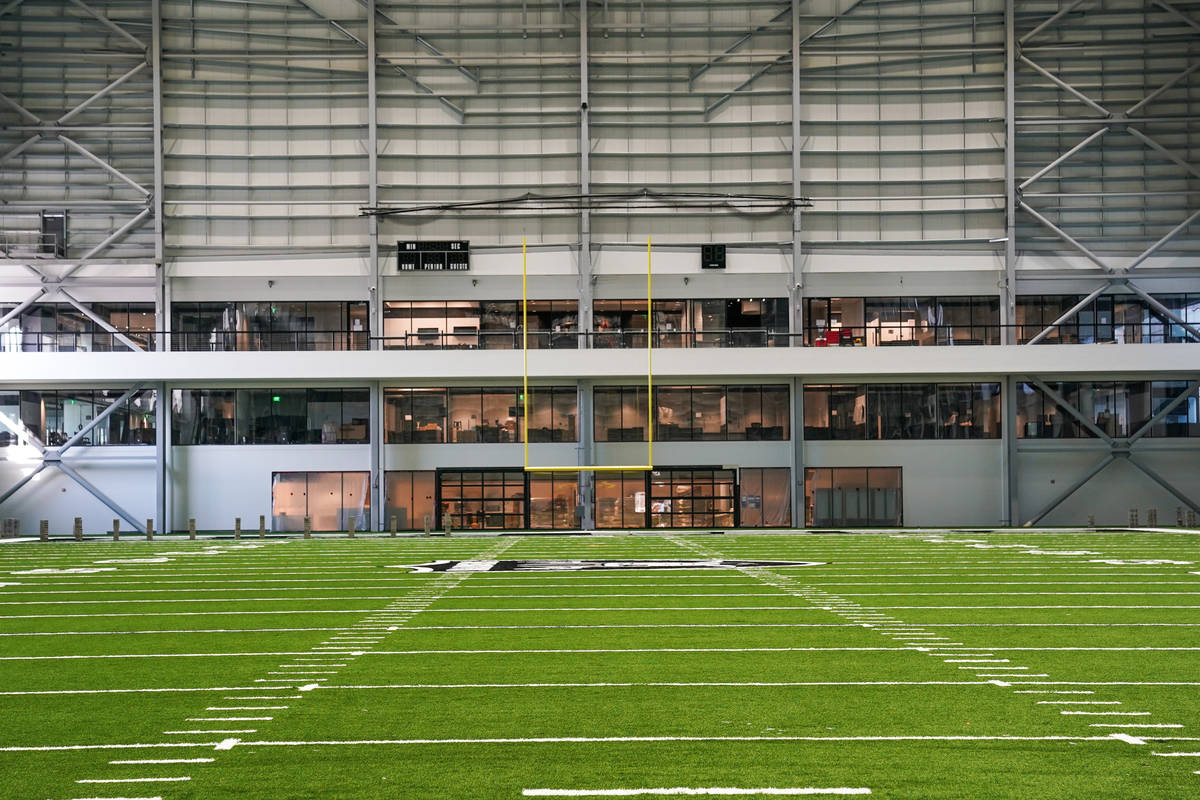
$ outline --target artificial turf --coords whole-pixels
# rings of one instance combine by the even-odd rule
[[[602,790],[684,787],[859,789],[881,798],[1193,798],[1200,787],[1200,538],[1188,532],[1118,531],[902,532],[254,540],[31,542],[0,546],[0,796],[19,798],[517,798],[527,789]],[[721,559],[813,561],[815,565],[758,568],[414,573],[397,565],[497,559]],[[120,761],[182,760],[188,763],[112,764]]]

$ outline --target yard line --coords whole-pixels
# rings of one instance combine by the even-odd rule
[[[1088,726],[1090,727],[1117,728],[1183,728],[1185,725],[1173,723],[1124,723],[1120,724],[1114,723],[1093,723]]]
[[[1152,752],[1152,755],[1166,757],[1200,757],[1200,752]]]
[[[303,608],[293,610],[267,610],[251,611],[239,610],[217,611],[144,612],[87,614],[54,614],[32,615],[0,615],[0,619],[48,619],[71,618],[111,618],[134,617],[180,617],[206,616],[279,615],[284,614],[301,616],[315,614],[352,614],[361,615],[370,613],[375,609],[346,609],[328,610]]]
[[[561,682],[429,684],[330,685],[314,687],[320,689],[405,689],[526,688],[654,687],[805,687],[828,686],[989,686],[987,681],[861,681],[839,682],[746,682],[719,681],[715,682]]]
[[[219,722],[240,721],[268,721],[273,720],[273,716],[232,716],[228,717],[194,717],[186,718],[185,721],[215,721]]]
[[[136,778],[100,779],[84,779],[76,780],[75,783],[88,784],[140,783],[155,782],[183,782],[192,780],[187,776],[182,777],[158,777]]]
[[[196,763],[211,763],[216,759],[210,758],[190,758],[188,759],[147,759],[125,760],[112,760],[107,763],[117,765],[156,764],[173,764]]]
[[[139,693],[205,692],[212,691],[250,691],[269,688],[270,687],[195,687],[193,688],[142,688],[88,689],[38,690],[12,691],[0,691],[0,696],[51,695],[71,695]]]
[[[1106,711],[1088,711],[1060,710],[1060,715],[1078,715],[1101,716],[1149,716],[1152,712],[1128,712]]]
[[[1094,691],[1086,690],[1016,690],[1013,694],[1039,694],[1080,695],[1091,695],[1096,693]]]
[[[287,747],[381,745],[509,744],[610,743],[698,742],[752,742],[765,741],[841,742],[968,741],[1015,741],[1114,742],[1110,735],[1049,736],[983,735],[910,735],[846,736],[781,736],[656,736],[564,737],[399,739],[335,740],[269,740],[240,742],[240,746]],[[1161,737],[1170,741],[1200,741],[1200,737]]]
[[[241,710],[280,710],[289,708],[289,706],[229,706],[225,707],[206,707],[205,711],[218,711]]]
[[[1122,704],[1121,701],[1105,701],[1083,700],[1038,700],[1035,704],[1079,704],[1102,705],[1111,705]]]
[[[521,795],[529,797],[609,796],[686,795],[869,795],[872,791],[868,788],[852,788],[844,787],[830,788],[808,787],[782,788],[771,787],[761,788],[712,787],[673,787],[667,788],[611,789],[524,789]]]
[[[12,632],[0,633],[0,637],[33,636],[88,636],[97,635],[104,636],[127,635],[188,634],[213,633],[252,633],[275,632],[318,632],[342,630],[342,628],[330,627],[305,627],[303,628],[292,628],[214,629],[173,629],[151,630],[117,631],[88,631]]]
[[[211,730],[205,729],[203,730],[171,730],[163,731],[164,734],[171,735],[206,734],[221,734],[244,733],[252,733],[257,732],[256,729],[226,730]]]

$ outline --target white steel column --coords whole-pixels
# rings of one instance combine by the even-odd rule
[[[579,216],[580,234],[578,272],[578,347],[590,348],[593,323],[594,280],[592,272],[591,225],[589,205],[590,187],[589,71],[589,0],[579,0],[579,55],[580,77],[579,110],[579,179],[581,200]],[[593,460],[592,435],[593,416],[590,412],[591,404],[591,384],[582,381],[579,385],[579,425],[580,444],[577,460],[579,466],[590,466]],[[581,524],[584,529],[595,528],[593,496],[595,489],[595,472],[580,471],[577,486],[578,498],[583,507]],[[590,410],[585,417],[585,407]]]

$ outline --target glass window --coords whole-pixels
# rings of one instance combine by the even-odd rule
[[[309,389],[307,396],[307,442],[315,444],[334,444],[339,442],[342,413],[342,389]]]
[[[349,444],[365,444],[370,442],[370,390],[365,389],[343,389],[342,413],[339,442]]]
[[[443,389],[412,389],[411,393],[412,423],[412,443],[439,443],[447,441],[446,435],[447,425],[447,391]]]
[[[810,440],[828,440],[832,438],[830,426],[830,386],[806,385],[803,389],[803,410],[804,438]]]
[[[699,386],[691,388],[692,401],[691,412],[692,417],[691,422],[692,439],[709,441],[725,439],[725,394],[724,387],[716,386]]]
[[[534,529],[572,529],[578,527],[576,517],[577,495],[577,477],[575,473],[535,472],[529,474],[529,503],[530,513],[529,528]]]
[[[482,393],[480,389],[451,388],[449,392],[449,401],[450,441],[457,443],[474,443],[480,441],[476,430],[480,424],[482,413]]]
[[[597,527],[603,529],[631,529],[644,528],[646,524],[646,473],[638,471],[597,472],[595,483],[595,511]]]
[[[594,391],[595,412],[595,437],[597,442],[645,441],[647,420],[647,389],[643,386],[626,386],[622,387],[596,387]]]
[[[829,424],[830,438],[834,440],[866,440],[866,392],[864,386],[850,385],[836,385],[829,387]]]
[[[484,390],[482,394],[482,420],[477,429],[478,441],[492,443],[512,443],[520,440],[517,425],[517,390]]]
[[[693,420],[690,387],[655,387],[656,426],[655,437],[658,441],[689,441],[700,437],[693,433]]]
[[[509,530],[525,528],[525,473],[521,470],[493,470],[482,472],[445,470],[438,473],[440,500],[441,523],[456,529],[479,530]]]
[[[305,517],[309,517],[314,531],[348,531],[350,517],[355,517],[355,530],[365,530],[368,526],[370,507],[369,484],[370,472],[278,472],[272,474],[272,523],[274,531],[294,532],[303,530]]]

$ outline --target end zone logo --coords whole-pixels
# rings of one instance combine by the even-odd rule
[[[706,559],[572,559],[568,560],[454,560],[436,561],[412,565],[390,565],[391,568],[408,569],[415,573],[450,572],[454,573],[467,572],[584,571],[618,570],[707,569],[733,569],[763,567],[789,567],[821,565],[828,562]]]

